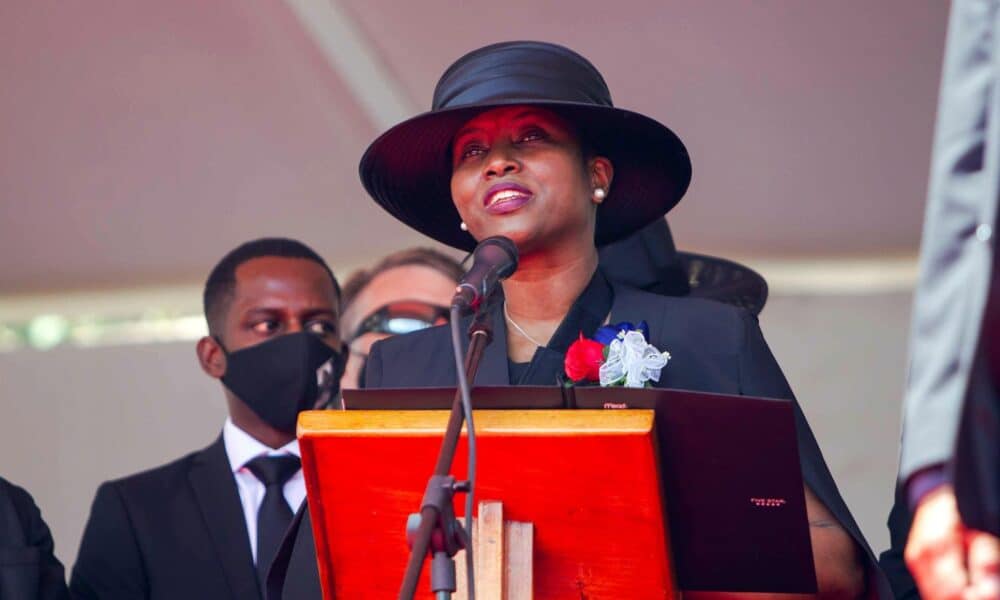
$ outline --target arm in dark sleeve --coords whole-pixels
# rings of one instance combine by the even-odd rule
[[[21,487],[11,484],[3,486],[9,491],[11,501],[16,511],[23,530],[25,546],[38,551],[38,592],[36,597],[40,600],[63,600],[69,598],[65,580],[64,567],[54,555],[54,543],[49,528],[42,518],[40,511],[29,493]]]
[[[997,218],[996,164],[991,155],[995,148],[995,120],[997,67],[998,59],[996,48],[997,2],[978,0],[955,0],[952,4],[945,49],[920,254],[920,276],[914,296],[910,337],[908,374],[903,405],[903,428],[899,479],[906,483],[914,472],[951,461],[976,360],[978,340],[988,299],[995,252],[995,233],[982,240],[975,234],[980,226],[993,227]]]
[[[905,563],[903,554],[912,521],[912,515],[908,509],[906,495],[902,485],[897,483],[894,502],[887,523],[890,535],[890,548],[881,553],[879,560],[880,566],[888,579],[895,597],[899,600],[918,600],[919,596],[915,582]]]
[[[113,483],[104,483],[98,489],[83,536],[77,560],[72,572],[70,590],[73,597],[81,599],[132,598],[148,598],[148,585],[134,529],[119,490]]]
[[[745,336],[743,350],[740,355],[740,371],[741,393],[750,396],[791,400],[794,404],[796,432],[803,480],[853,536],[866,546],[860,532],[839,492],[805,416],[795,398],[788,383],[764,339],[756,318],[742,310]]]
[[[744,331],[744,341],[739,360],[741,393],[745,395],[770,398],[787,399],[793,401],[798,450],[804,484],[850,537],[865,556],[868,565],[869,585],[874,583],[879,597],[891,597],[888,584],[879,571],[876,559],[839,492],[805,416],[795,398],[788,383],[764,339],[756,318],[745,311],[741,311]],[[873,575],[878,581],[871,581]],[[811,528],[818,526],[811,523]]]

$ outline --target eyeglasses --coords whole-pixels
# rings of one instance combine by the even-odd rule
[[[381,333],[395,335],[408,333],[447,323],[449,319],[449,308],[415,300],[404,300],[386,304],[377,309],[365,318],[355,331],[350,341],[354,340],[367,333]]]

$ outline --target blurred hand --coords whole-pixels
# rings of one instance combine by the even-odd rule
[[[1000,538],[981,531],[967,531],[968,555],[968,568],[970,584],[965,596],[966,600],[1000,600]]]
[[[987,533],[965,528],[961,521],[953,490],[947,485],[938,488],[926,495],[917,507],[904,553],[906,563],[916,581],[922,597],[928,600],[961,600],[1000,599],[1000,539]]]

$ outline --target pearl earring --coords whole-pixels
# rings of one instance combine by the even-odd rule
[[[461,222],[460,223],[460,229],[467,232],[468,231],[468,227],[464,221],[463,221]]]
[[[606,190],[602,188],[595,188],[593,192],[593,196],[596,200],[601,201],[605,199],[607,195]]]

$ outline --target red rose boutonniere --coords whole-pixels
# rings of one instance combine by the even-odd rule
[[[600,380],[600,368],[605,359],[605,346],[597,341],[585,338],[581,332],[578,340],[573,343],[567,350],[564,363],[566,375],[572,382],[592,381],[596,382]]]

